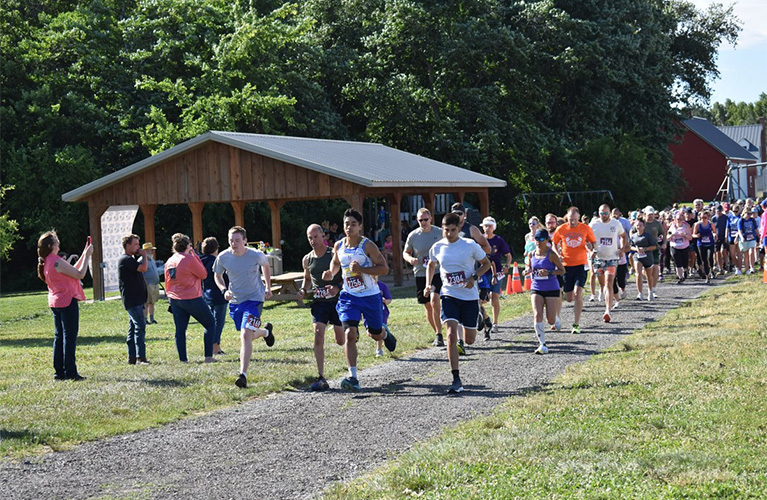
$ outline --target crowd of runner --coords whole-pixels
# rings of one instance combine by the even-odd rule
[[[546,329],[562,330],[562,299],[573,304],[570,332],[579,335],[586,288],[590,290],[589,302],[604,302],[603,322],[610,322],[617,307],[628,295],[632,275],[638,300],[656,301],[658,283],[668,277],[680,285],[696,277],[706,282],[729,273],[755,273],[767,244],[767,201],[749,200],[705,206],[702,200],[695,200],[692,208],[670,207],[658,213],[652,206],[630,212],[627,219],[619,209],[603,205],[590,217],[571,206],[563,216],[530,217],[524,243],[524,276],[529,282],[538,354],[547,354]],[[453,380],[447,392],[463,392],[458,361],[482,330],[487,340],[498,328],[502,284],[512,263],[510,246],[496,233],[497,220],[487,216],[478,228],[466,221],[466,208],[455,202],[439,227],[432,225],[432,214],[424,207],[417,212],[418,227],[407,235],[402,259],[413,267],[417,298],[434,333],[434,346],[446,347]],[[357,368],[358,344],[362,328],[377,342],[376,355],[395,350],[397,341],[387,325],[391,294],[378,277],[389,273],[388,260],[376,244],[363,235],[361,214],[351,208],[344,213],[342,234],[333,242],[320,224],[309,225],[306,234],[311,251],[302,259],[304,278],[297,298],[312,297],[311,314],[314,327],[314,353],[319,376],[310,389],[319,392],[330,388],[324,376],[324,338],[327,327],[332,326],[336,343],[343,347],[349,373],[340,384],[343,390],[361,390]],[[220,344],[226,306],[240,336],[240,370],[234,384],[247,388],[247,373],[255,339],[262,338],[270,348],[275,342],[272,323],[261,323],[262,303],[271,296],[271,278],[267,256],[248,245],[245,229],[236,225],[228,231],[229,248],[219,253],[216,238],[205,239],[202,258],[195,253],[188,235],[173,235],[173,255],[165,265],[165,286],[174,320],[179,361],[187,363],[186,330],[191,316],[203,326],[205,362],[213,363],[222,352]],[[75,351],[79,320],[77,301],[85,300],[81,284],[93,246],[88,242],[79,261],[72,266],[58,256],[59,242],[54,231],[40,236],[38,276],[48,285],[55,330],[53,361],[56,379],[84,380],[76,368]],[[150,267],[148,253],[155,248],[132,234],[123,238],[124,253],[118,265],[121,296],[129,317],[127,343],[129,364],[146,364],[145,324],[154,322],[154,310],[144,306],[151,298],[144,275]]]

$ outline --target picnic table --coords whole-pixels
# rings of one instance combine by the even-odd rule
[[[294,300],[301,306],[303,306],[303,301],[298,299],[299,285],[295,282],[298,280],[302,280],[304,276],[304,272],[288,272],[271,277],[271,281],[272,285],[271,290],[273,295],[270,300],[283,301],[289,301]]]

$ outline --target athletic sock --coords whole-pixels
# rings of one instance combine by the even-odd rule
[[[355,378],[357,378],[357,370],[356,366],[352,367],[349,367],[349,371],[350,377]]]
[[[537,322],[536,321],[535,326],[536,335],[538,339],[540,344],[543,345],[545,344],[545,326],[544,322]]]
[[[451,370],[453,377],[454,382],[455,380],[459,379],[459,370],[457,369],[453,370]]]

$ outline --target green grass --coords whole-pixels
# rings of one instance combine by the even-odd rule
[[[249,373],[249,388],[241,391],[232,384],[238,369],[239,336],[228,319],[222,339],[223,362],[210,365],[203,364],[202,328],[196,322],[189,325],[187,342],[190,364],[180,364],[176,356],[172,316],[166,312],[167,302],[158,303],[157,325],[147,326],[147,355],[153,365],[144,367],[128,366],[125,340],[128,318],[119,300],[81,304],[77,357],[79,371],[89,379],[79,382],[53,381],[52,356],[53,324],[45,292],[0,297],[0,457],[18,458],[67,448],[78,443],[156,426],[186,417],[205,413],[278,391],[305,386],[317,376],[312,348],[313,337],[309,307],[300,308],[294,303],[267,303],[262,317],[274,324],[277,342],[271,350],[257,340]],[[395,299],[391,307],[390,327],[399,340],[395,358],[430,345],[433,337],[411,287],[391,287]],[[326,377],[341,376],[346,368],[342,347],[336,345],[330,332],[326,337]],[[526,312],[529,307],[527,295],[520,294],[502,301],[502,321]],[[374,358],[375,343],[365,336],[360,342],[359,366],[363,368],[388,360]]]
[[[351,483],[334,486],[324,498],[388,499],[411,498],[440,499],[558,499],[767,498],[767,324],[764,319],[767,289],[755,276],[736,280],[734,285],[715,289],[703,298],[686,304],[588,362],[573,366],[543,390],[525,397],[511,399],[490,416],[459,424],[436,438],[418,445],[405,455]]]

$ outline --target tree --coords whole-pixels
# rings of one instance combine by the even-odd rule
[[[0,215],[0,259],[7,259],[11,249],[16,241],[20,238],[18,232],[18,225],[17,221],[10,219],[7,213]],[[0,186],[0,204],[4,199],[7,191],[13,190],[15,186],[9,185],[5,186]]]

